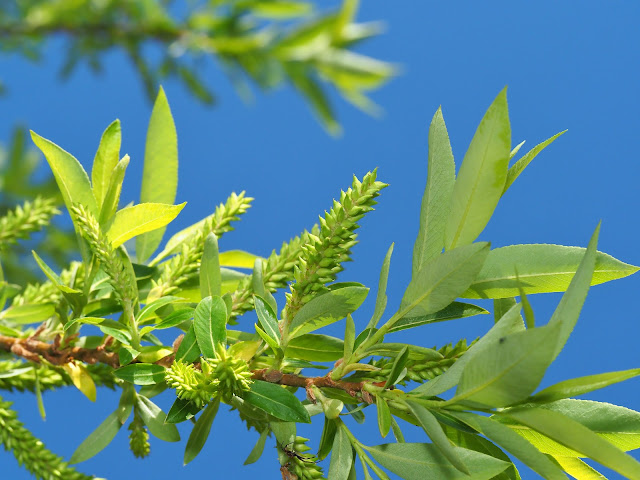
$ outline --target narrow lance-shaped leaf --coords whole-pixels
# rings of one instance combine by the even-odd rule
[[[495,299],[519,296],[518,284],[515,273],[516,266],[521,287],[526,294],[560,292],[566,291],[586,251],[585,248],[538,244],[540,245],[516,245],[495,249],[490,252],[482,269],[467,291],[462,294],[462,298],[491,298]],[[602,252],[597,252],[594,272],[591,282],[592,286],[628,276],[638,271],[638,267],[624,263]]]
[[[519,423],[530,427],[558,442],[583,454],[609,468],[629,478],[640,478],[640,463],[583,425],[558,412],[541,408],[508,410],[507,415]]]
[[[477,275],[481,268],[489,251],[489,243],[481,242],[455,249],[444,253],[425,266],[411,281],[404,294],[399,310],[390,321],[384,325],[392,327],[401,317],[410,316],[427,315],[443,309],[465,291]]]
[[[538,403],[547,403],[556,401],[561,399],[579,396],[640,375],[640,368],[635,369],[592,375],[566,380],[555,384],[542,390],[527,400],[527,402]]]
[[[591,238],[587,249],[575,275],[553,314],[549,322],[550,326],[555,324],[559,326],[560,331],[555,341],[556,345],[555,352],[552,359],[555,359],[564,346],[576,323],[590,287],[595,268],[598,238],[600,229],[600,224],[598,224]]]
[[[541,143],[537,145],[528,152],[520,159],[509,168],[503,192],[503,195],[528,165],[538,154],[559,137],[568,131],[565,130],[560,132]]]
[[[120,121],[117,119],[106,128],[102,136],[98,149],[95,155],[92,170],[92,182],[93,192],[99,207],[101,207],[109,186],[111,174],[118,162],[121,143],[121,130]]]
[[[577,458],[570,457],[554,456],[554,459],[562,468],[566,472],[574,478],[581,480],[607,480],[607,478],[599,472],[581,460]]]
[[[326,362],[335,361],[343,357],[344,351],[344,341],[338,338],[319,334],[307,334],[294,338],[289,342],[285,353],[287,357],[317,362]]]
[[[520,313],[521,308],[519,304],[516,304],[477,342],[461,357],[442,375],[433,380],[414,389],[413,392],[428,396],[440,395],[458,384],[466,366],[474,357],[485,349],[494,345],[502,337],[512,332],[523,329]]]
[[[176,353],[176,360],[181,360],[187,363],[193,363],[201,354],[197,341],[194,324],[192,324],[185,334]]]
[[[339,480],[348,480],[353,461],[353,457],[352,446],[345,431],[346,427],[343,423],[338,429],[334,438],[328,475],[328,478]]]
[[[389,407],[385,399],[380,395],[376,395],[376,404],[378,416],[378,425],[381,435],[383,438],[387,436],[391,427],[391,423],[392,419]]]
[[[351,314],[348,314],[346,318],[346,322],[344,340],[344,349],[343,356],[344,362],[348,362],[353,352],[355,340],[355,324]]]
[[[291,322],[289,330],[291,337],[299,336],[335,322],[346,317],[346,315],[356,310],[364,301],[368,293],[369,289],[362,286],[345,286],[345,287],[333,290],[313,298],[300,309]]]
[[[63,365],[62,367],[71,379],[75,387],[87,397],[90,401],[95,402],[97,393],[95,384],[87,369],[80,363],[70,362]]]
[[[78,447],[74,452],[70,460],[71,464],[82,462],[91,458],[101,451],[111,442],[118,432],[122,425],[119,419],[118,410],[108,416]]]
[[[523,438],[510,428],[490,418],[474,414],[459,412],[454,412],[453,415],[467,424],[512,454],[521,461],[544,478],[550,480],[566,480],[566,476],[558,466],[529,442]]]
[[[218,410],[220,403],[220,399],[214,399],[206,408],[195,424],[186,445],[184,457],[184,465],[189,463],[199,454],[207,440],[210,433],[211,427]]]
[[[62,195],[65,204],[69,209],[75,202],[84,205],[92,214],[97,215],[97,206],[96,202],[87,173],[75,157],[58,146],[46,139],[31,131],[31,136],[34,142],[43,153],[50,166]]]
[[[364,447],[381,465],[405,480],[423,480],[428,478],[454,480],[490,480],[510,466],[508,462],[471,450],[459,448],[458,452],[464,464],[473,475],[468,475],[456,469],[433,444],[419,443],[395,443],[368,447]]]
[[[406,329],[418,327],[422,325],[458,319],[489,313],[484,309],[475,305],[458,302],[453,302],[443,309],[430,314],[413,316],[408,315],[395,322],[393,327],[389,329],[389,333]]]
[[[125,155],[117,164],[114,168],[109,178],[109,183],[100,211],[99,220],[100,226],[107,226],[116,212],[118,208],[123,181],[130,159],[128,155]]]
[[[171,442],[176,442],[180,440],[180,436],[175,425],[171,423],[165,423],[166,415],[158,406],[146,397],[142,395],[137,395],[136,404],[141,417],[145,424],[149,429],[152,435],[164,441]]]
[[[130,206],[116,212],[115,217],[110,225],[107,235],[114,248],[123,244],[128,240],[135,237],[164,227],[173,220],[174,220],[187,203],[176,205],[171,205],[156,203],[143,203],[138,205]]]
[[[160,88],[151,116],[148,129],[145,150],[144,164],[140,203],[155,203],[174,204],[178,180],[177,176],[178,162],[177,136],[172,114],[164,90]],[[161,228],[142,235],[136,239],[136,251],[138,259],[141,263],[147,260],[160,243],[165,229]]]
[[[388,388],[393,385],[395,385],[401,376],[407,362],[409,356],[409,352],[407,347],[405,346],[398,354],[395,359],[388,377],[385,384],[384,389]]]
[[[200,292],[202,298],[220,296],[222,279],[221,279],[218,242],[216,235],[212,231],[205,240],[200,269]]]
[[[247,465],[255,463],[261,457],[264,450],[265,444],[268,437],[269,431],[268,429],[264,429],[260,434],[259,438],[246,460],[245,459],[244,465]]]
[[[475,355],[467,364],[460,379],[456,395],[451,401],[456,402],[467,400],[494,407],[503,407],[515,404],[527,398],[538,386],[552,360],[559,328],[556,324],[543,327],[531,329],[504,336],[494,341],[492,346]]]
[[[257,316],[260,324],[268,336],[278,345],[280,340],[280,332],[277,319],[275,314],[271,307],[261,298],[254,295],[254,303]]]
[[[412,275],[413,279],[423,267],[441,253],[445,243],[445,230],[448,220],[451,201],[455,180],[455,165],[448,134],[442,113],[439,107],[430,124],[428,140],[428,159],[427,182],[421,205],[419,234],[415,242],[413,253]]]
[[[192,401],[179,398],[176,398],[165,418],[164,422],[173,424],[180,423],[189,419],[196,415],[201,409]]]
[[[248,403],[263,410],[273,416],[284,421],[303,423],[310,423],[311,421],[308,413],[300,401],[291,393],[278,385],[258,380],[252,383],[249,391],[244,394],[243,399]]]
[[[164,381],[165,375],[165,368],[159,365],[153,364],[136,363],[122,367],[114,371],[114,375],[119,378],[128,382],[138,385],[152,385]]]
[[[505,87],[497,96],[485,114],[478,127],[462,162],[453,190],[450,212],[445,232],[445,246],[447,250],[472,243],[485,228],[502,194],[507,176],[511,145],[511,132]]]
[[[227,312],[225,304],[221,297],[206,297],[197,305],[194,315],[194,327],[197,340],[200,350],[206,358],[215,358],[215,348],[218,344],[223,345],[226,341],[226,334]]]
[[[457,448],[455,448],[447,437],[441,426],[436,418],[429,410],[415,402],[410,401],[408,404],[410,410],[418,421],[420,425],[432,441],[433,443],[455,468],[464,473],[470,474],[469,470],[462,461]]]
[[[387,302],[387,297],[386,293],[387,283],[390,265],[390,261],[394,246],[393,242],[387,252],[381,269],[375,306],[373,315],[367,326],[368,330],[376,327],[386,308]]]

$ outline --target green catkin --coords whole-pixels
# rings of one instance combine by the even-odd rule
[[[130,430],[129,439],[130,449],[136,458],[146,458],[150,453],[149,435],[147,429],[144,424],[137,411],[134,412],[134,417],[128,428]]]
[[[89,244],[92,252],[98,260],[103,270],[107,275],[112,286],[116,297],[123,305],[128,304],[133,301],[135,295],[132,286],[136,280],[129,278],[129,273],[118,253],[112,246],[110,241],[102,231],[96,218],[83,206],[79,204],[74,204],[70,210],[80,231]]]
[[[337,274],[343,270],[342,263],[350,260],[351,248],[357,243],[355,231],[358,227],[357,223],[367,212],[371,211],[376,203],[375,199],[386,184],[376,181],[376,170],[366,174],[361,183],[355,176],[351,188],[341,193],[339,202],[334,200],[332,208],[321,218],[318,234],[308,234],[308,241],[302,247],[302,253],[298,266],[294,272],[294,282],[291,286],[291,293],[287,294],[287,303],[283,317],[286,322],[290,322],[301,307],[313,297],[327,290],[325,285],[335,280]]]
[[[314,480],[323,479],[323,469],[315,462],[319,459],[315,455],[303,453],[311,449],[306,443],[309,439],[297,435],[293,444],[281,446],[288,458],[288,467],[289,471],[297,475],[300,480]]]
[[[220,204],[212,215],[204,221],[204,225],[190,238],[183,244],[181,252],[175,255],[169,260],[160,265],[161,274],[158,280],[154,281],[154,288],[157,298],[172,294],[178,291],[182,285],[197,273],[199,269],[204,246],[204,241],[208,234],[213,232],[219,239],[225,232],[233,230],[230,222],[239,220],[239,216],[247,211],[253,198],[246,197],[242,191],[240,195],[232,193],[225,204]]]
[[[24,239],[28,238],[30,234],[36,232],[49,225],[52,217],[61,212],[56,208],[54,199],[38,197],[32,201],[27,201],[11,210],[4,216],[0,218],[0,249],[8,246],[14,243],[19,239]]]
[[[31,284],[27,285],[22,293],[14,297],[12,301],[13,306],[19,305],[32,304],[51,303],[58,304],[63,298],[62,293],[50,280],[39,284]],[[60,277],[63,284],[69,286],[75,270],[75,283],[74,287],[78,289],[82,289],[83,271],[84,267],[82,263],[78,262],[71,262],[69,268],[61,271]]]
[[[31,433],[17,418],[17,413],[10,408],[12,402],[5,402],[0,396],[0,441],[6,450],[11,450],[18,462],[33,474],[37,479],[46,480],[88,480],[93,478],[77,471],[71,467],[62,459],[47,449],[44,444]]]

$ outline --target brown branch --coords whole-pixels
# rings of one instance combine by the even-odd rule
[[[79,360],[89,364],[102,363],[106,364],[114,368],[118,368],[119,362],[117,353],[105,351],[105,348],[90,349],[78,347],[60,347],[59,338],[52,344],[44,342],[31,338],[22,339],[0,335],[0,350],[4,350],[36,363],[40,363],[40,356],[55,365],[62,365],[67,363],[72,360]]]
[[[115,369],[120,367],[118,353],[105,351],[106,344],[95,349],[90,349],[78,347],[61,347],[59,335],[52,344],[40,341],[31,337],[22,339],[0,335],[0,350],[5,350],[34,363],[40,363],[41,356],[53,365],[63,365],[73,360],[79,360],[88,364],[103,363]],[[354,398],[358,397],[368,403],[373,403],[373,396],[363,388],[367,381],[352,382],[332,379],[328,376],[316,377],[308,377],[266,369],[253,370],[253,379],[288,386],[304,388],[310,399],[314,399],[311,387],[340,389]],[[167,367],[173,362],[174,355],[170,355],[155,363]],[[384,386],[384,382],[373,382],[375,386]]]

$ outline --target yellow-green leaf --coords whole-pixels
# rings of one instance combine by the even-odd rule
[[[164,227],[174,219],[175,219],[186,204],[174,205],[170,205],[154,203],[142,203],[142,204],[131,206],[118,211],[107,233],[108,238],[110,239],[114,248],[118,247],[128,240],[139,235]]]
[[[86,368],[80,363],[69,362],[69,363],[63,365],[62,367],[71,379],[74,386],[84,394],[90,401],[95,402],[96,398],[96,387],[94,382]]]

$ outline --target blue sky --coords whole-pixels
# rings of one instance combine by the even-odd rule
[[[203,107],[175,82],[164,83],[178,129],[180,172],[177,202],[189,202],[169,231],[179,230],[205,216],[232,191],[244,190],[257,200],[234,231],[221,239],[221,249],[239,248],[263,255],[314,223],[356,173],[359,177],[378,166],[380,179],[390,184],[381,197],[379,207],[362,222],[359,245],[340,280],[358,281],[374,288],[359,317],[364,323],[372,310],[380,265],[390,243],[395,242],[389,284],[389,312],[396,308],[410,277],[412,247],[417,233],[420,202],[426,179],[427,126],[434,112],[441,104],[458,166],[485,108],[507,84],[514,145],[526,139],[529,148],[561,130],[569,131],[535,160],[503,198],[481,238],[496,247],[520,243],[550,243],[585,246],[598,221],[602,220],[599,250],[639,266],[638,238],[640,121],[639,3],[627,2],[414,2],[390,7],[388,2],[368,1],[361,8],[359,20],[384,20],[388,32],[363,46],[366,53],[402,65],[402,73],[373,97],[386,110],[382,118],[372,118],[335,99],[344,134],[338,139],[329,137],[313,118],[304,102],[287,87],[265,95],[258,91],[252,104],[243,104],[215,65],[206,66],[207,75],[221,102],[214,108]],[[123,151],[132,157],[122,201],[138,200],[146,128],[151,107],[129,62],[117,52],[107,55],[104,74],[95,77],[84,66],[63,84],[58,78],[63,42],[57,41],[50,45],[42,62],[33,65],[16,56],[0,56],[0,75],[11,90],[0,102],[0,141],[6,141],[16,120],[73,153],[88,169],[103,129],[116,117],[123,122]],[[152,440],[152,456],[144,461],[135,460],[128,451],[125,428],[103,453],[79,466],[82,471],[113,479],[139,477],[165,479],[196,474],[205,478],[276,478],[280,475],[272,442],[257,465],[241,467],[258,436],[221,408],[204,451],[188,467],[182,467],[182,455],[189,429],[183,428],[180,445]],[[572,337],[543,382],[543,386],[571,377],[638,367],[638,315],[635,300],[640,284],[640,275],[592,288]],[[115,407],[117,396],[101,390],[95,405],[70,388],[46,394],[47,422],[41,422],[33,395],[2,395],[14,401],[22,419],[53,451],[68,458],[76,447]],[[486,316],[399,333],[396,338],[426,346],[440,345],[461,337],[474,338],[489,329],[493,319]],[[640,410],[640,380],[636,379],[586,396]],[[560,297],[551,294],[531,298],[539,322],[546,322]],[[7,478],[29,478],[8,453],[0,452],[0,463]],[[381,443],[372,411],[369,428],[354,430],[372,443]],[[321,424],[301,431],[317,446]],[[530,470],[522,469],[523,478],[537,478]],[[168,408],[172,399],[165,396],[161,406]],[[416,431],[410,437],[419,442],[424,438]],[[340,334],[343,325],[328,333]]]

